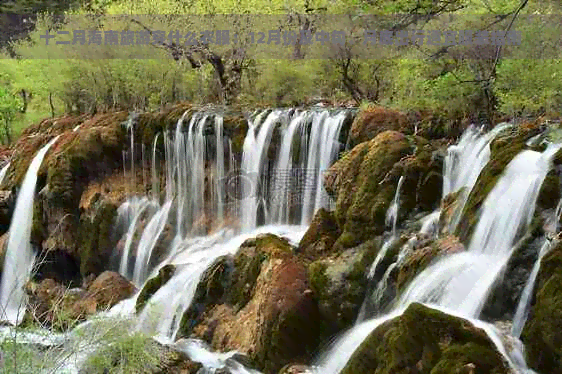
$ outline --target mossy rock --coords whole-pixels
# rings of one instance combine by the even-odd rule
[[[230,138],[232,143],[232,147],[234,154],[238,156],[240,159],[243,151],[243,145],[246,135],[248,131],[248,121],[242,113],[229,112],[224,115],[223,120],[224,136]]]
[[[323,208],[320,208],[315,214],[306,232],[299,243],[297,250],[297,253],[309,261],[314,261],[320,257],[330,253],[335,242],[340,234],[338,225],[333,212],[330,212]]]
[[[389,130],[397,131],[410,134],[414,132],[414,126],[409,122],[408,118],[405,114],[395,110],[378,106],[369,106],[359,111],[351,125],[350,134],[351,145],[355,145],[372,139],[382,132]]]
[[[522,333],[522,339],[526,346],[527,361],[530,367],[542,373],[562,374],[562,242],[558,241],[550,252],[542,260],[535,288],[536,292],[527,322]]]
[[[486,198],[502,175],[507,165],[522,151],[527,148],[526,141],[532,137],[540,133],[540,128],[523,125],[499,135],[490,145],[491,153],[490,159],[481,172],[472,190],[469,195],[458,226],[455,233],[461,240],[464,244],[468,241],[478,220],[478,212]]]
[[[321,318],[321,336],[325,339],[342,330],[352,325],[356,319],[366,294],[368,284],[367,275],[370,267],[380,248],[380,240],[376,239],[367,242],[355,248],[346,250],[338,255],[318,260],[310,264],[308,268],[308,281],[318,302]]]
[[[336,207],[335,214],[339,227],[343,229],[340,237],[335,244],[346,249],[357,245],[366,240],[384,232],[385,226],[385,216],[396,191],[399,176],[387,177],[395,164],[413,151],[409,141],[403,134],[393,131],[386,131],[376,136],[373,140],[358,145],[330,168],[326,174],[326,186],[329,193],[336,197]]]
[[[116,244],[112,234],[115,219],[117,216],[117,206],[109,201],[103,200],[94,205],[94,211],[89,214],[84,214],[80,219],[79,235],[78,256],[80,260],[80,271],[83,277],[85,277],[91,274],[97,275],[106,269],[111,254]]]
[[[464,251],[465,249],[459,239],[452,235],[447,235],[427,244],[429,245],[420,244],[424,246],[418,249],[415,245],[414,249],[406,259],[400,268],[397,279],[397,287],[398,293],[402,293],[413,279],[431,265],[436,262],[439,257],[453,255]]]
[[[551,170],[547,175],[544,180],[541,186],[537,201],[537,206],[542,209],[555,209],[557,205],[561,198],[562,192],[561,190],[560,179],[555,170]]]
[[[182,317],[180,324],[179,336],[189,337],[194,327],[200,322],[204,312],[216,304],[223,302],[226,297],[232,281],[233,262],[231,256],[221,256],[204,272],[198,284],[191,304]]]
[[[138,314],[144,307],[150,298],[163,286],[171,279],[175,272],[176,268],[174,265],[168,264],[161,268],[156,276],[148,280],[139,294],[136,302],[135,309]]]
[[[381,324],[370,334],[353,354],[341,374],[363,374],[430,373],[435,374],[464,373],[462,369],[468,366],[473,370],[465,373],[485,374],[506,374],[510,372],[502,356],[496,349],[494,344],[484,331],[474,326],[468,321],[419,304],[414,303],[407,308],[402,315]]]

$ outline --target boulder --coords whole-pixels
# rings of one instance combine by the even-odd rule
[[[404,291],[409,283],[419,274],[424,270],[439,257],[461,252],[466,249],[456,236],[448,235],[420,248],[415,246],[414,249],[406,258],[403,264],[400,266],[397,278],[397,285],[396,285],[398,292]]]
[[[137,314],[141,311],[151,297],[164,285],[171,279],[175,272],[176,268],[174,265],[168,264],[161,268],[156,276],[148,280],[145,284],[138,296],[135,307]]]
[[[125,278],[116,272],[110,271],[105,271],[98,276],[88,287],[85,297],[86,304],[94,302],[97,310],[102,310],[110,308],[121,301],[132,296],[136,291],[135,286]]]
[[[300,242],[297,249],[297,253],[309,261],[313,261],[325,255],[329,254],[333,246],[339,235],[339,229],[333,213],[321,208],[315,214],[306,232]]]
[[[349,137],[352,146],[363,142],[368,141],[374,138],[380,133],[389,130],[412,134],[414,131],[414,126],[410,124],[407,116],[399,111],[394,110],[377,106],[370,106],[358,112],[351,126]]]
[[[304,357],[309,358],[319,342],[319,318],[318,307],[308,284],[306,268],[296,256],[287,241],[269,233],[246,241],[234,258],[223,257],[207,270],[197,288],[194,301],[182,319],[181,336],[187,336],[192,333],[210,344],[214,350],[223,351],[235,350],[248,356],[253,366],[266,373],[276,373],[284,366],[292,362],[302,362]]]
[[[346,250],[338,255],[334,255],[315,261],[309,265],[308,273],[310,285],[318,302],[321,319],[321,333],[323,340],[328,338],[336,333],[353,325],[357,317],[366,294],[368,283],[367,275],[380,247],[379,241],[372,240],[357,247]]]
[[[395,194],[399,176],[387,177],[393,166],[412,151],[410,144],[405,135],[394,131],[386,131],[376,136],[373,140],[359,144],[333,165],[325,174],[325,185],[327,192],[336,199],[335,217],[342,232],[335,244],[340,248],[350,248],[385,231],[385,214]]]
[[[38,283],[29,282],[25,288],[29,298],[26,317],[27,322],[37,322],[44,326],[60,330],[69,329],[77,323],[96,313],[110,308],[119,302],[133,295],[135,291],[135,287],[118,273],[106,271],[90,283],[86,289],[82,288],[69,289],[62,284],[56,282],[52,279],[45,279]]]
[[[530,367],[542,373],[562,374],[562,242],[557,241],[549,253],[541,260],[541,267],[536,281],[534,298],[528,319],[521,336],[526,348],[527,361]]]
[[[410,305],[402,315],[381,324],[373,330],[353,354],[341,374],[367,374],[372,373],[383,374],[406,373],[458,374],[483,373],[506,374],[511,372],[492,341],[482,329],[476,327],[466,320],[446,314],[416,303]]]

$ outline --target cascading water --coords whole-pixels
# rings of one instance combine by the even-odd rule
[[[467,251],[445,257],[415,277],[390,314],[358,324],[333,345],[333,349],[322,359],[316,372],[335,374],[342,370],[353,353],[370,333],[383,322],[400,314],[413,302],[420,302],[454,315],[469,319],[476,326],[485,330],[508,362],[511,368],[517,372],[532,373],[526,366],[520,346],[515,345],[510,352],[505,349],[497,331],[490,325],[476,319],[479,315],[488,294],[509,259],[516,239],[526,230],[534,214],[536,202],[541,185],[550,167],[551,159],[561,146],[550,145],[542,154],[534,151],[523,151],[512,160],[497,183],[484,202],[480,218]]]
[[[164,264],[174,264],[177,268],[172,278],[149,299],[139,317],[138,328],[163,340],[174,341],[179,328],[182,316],[190,305],[199,282],[206,269],[219,257],[235,253],[243,241],[260,233],[274,233],[288,238],[296,245],[307,226],[290,226],[285,224],[308,222],[316,210],[325,204],[321,174],[335,159],[340,148],[339,136],[348,112],[273,110],[259,113],[249,121],[249,129],[244,142],[240,176],[233,176],[236,160],[233,155],[231,141],[223,136],[223,118],[217,114],[197,113],[190,117],[186,132],[184,124],[188,121],[187,114],[179,120],[174,133],[164,133],[166,184],[166,202],[152,217],[144,229],[137,250],[123,251],[129,265],[134,255],[133,282],[140,288],[149,275],[152,253],[165,225],[175,217],[175,238],[169,246],[167,256],[152,272],[153,276]],[[206,236],[198,236],[201,232],[191,229],[201,215],[214,213],[216,219],[232,218],[239,221],[240,234],[235,229],[223,229]],[[240,210],[229,209],[227,189],[231,187],[223,179],[240,179],[243,183],[236,187],[244,199],[239,202]],[[291,178],[303,170],[307,180],[312,181],[310,189],[290,190],[286,186],[299,187],[293,180],[277,179],[279,170]],[[114,313],[128,315],[134,311],[135,297],[121,303],[113,309]],[[280,140],[275,160],[268,160],[274,132],[279,130]],[[135,218],[131,219],[129,230],[134,234],[137,221],[142,214],[137,208]],[[233,373],[254,373],[234,364],[228,368]],[[296,192],[303,206],[300,211],[290,203]],[[206,138],[212,131],[215,137],[212,141]],[[275,193],[277,188],[288,192],[284,194]],[[272,225],[258,227],[261,221]],[[219,356],[208,352],[213,360]],[[260,209],[267,213],[260,218]],[[271,165],[276,168],[271,174]],[[153,160],[153,174],[156,167]],[[153,175],[152,181],[159,179]]]
[[[396,228],[398,219],[400,199],[400,194],[404,178],[402,175],[398,182],[394,197],[386,213],[385,222],[386,226],[391,226],[391,235],[383,244],[371,266],[368,273],[367,278],[371,281],[374,277],[379,266],[385,257],[388,251],[396,240]],[[371,315],[374,309],[379,305],[386,288],[389,276],[396,265],[391,265],[385,272],[372,291],[368,291],[367,295],[361,307],[358,315],[357,322],[363,321],[366,317]]]
[[[298,242],[304,233],[306,227],[284,226],[263,226],[255,230],[236,236],[232,230],[222,231],[210,236],[191,239],[184,242],[184,250],[164,262],[174,264],[178,267],[174,276],[150,298],[139,319],[139,326],[143,331],[155,334],[161,338],[174,340],[179,329],[182,316],[190,305],[201,277],[207,268],[219,257],[230,254],[234,254],[245,240],[261,233],[272,233],[286,237],[294,244]]]
[[[550,160],[560,146],[551,146],[543,153],[524,151],[515,157],[507,167],[502,177],[487,197],[467,251],[447,257],[424,271],[413,281],[404,294],[400,303],[403,305],[413,301],[429,302],[456,310],[461,314],[471,317],[477,317],[492,285],[509,259],[516,239],[531,221],[534,213],[536,200],[542,183],[550,167]]]
[[[38,171],[45,156],[52,145],[58,140],[58,135],[41,148],[33,159],[27,171],[18,194],[9,230],[8,241],[2,275],[0,294],[0,320],[5,320],[16,326],[23,320],[25,310],[23,310],[25,302],[24,285],[31,273],[34,260],[34,255],[30,241],[33,212],[33,207]]]
[[[0,171],[0,184],[2,183],[6,175],[10,165],[10,162],[8,162]]]
[[[392,202],[389,208],[386,213],[386,225],[392,227],[391,237],[384,243],[382,247],[370,268],[368,278],[372,278],[376,271],[379,264],[381,263],[389,249],[392,245],[396,238],[396,227],[398,218],[400,198],[400,194],[404,178],[405,177],[401,176],[398,182],[397,188]]]
[[[258,215],[260,207],[265,213],[265,222],[269,224],[283,224],[294,223],[304,225],[309,223],[316,210],[327,205],[327,196],[324,190],[322,174],[335,160],[338,152],[342,146],[339,142],[340,133],[349,112],[343,111],[333,113],[327,110],[301,111],[285,111],[277,110],[266,114],[259,114],[249,125],[249,130],[244,142],[244,150],[242,159],[243,195],[240,218],[243,231],[255,228],[260,222]],[[276,160],[268,160],[267,158],[273,135],[276,130],[281,131],[281,140]],[[269,168],[270,161],[273,161],[274,169]],[[295,148],[300,145],[300,152]],[[272,186],[270,191],[266,186]]]
[[[552,242],[547,239],[541,248],[539,254],[539,256],[534,265],[523,291],[514,316],[511,334],[515,337],[519,338],[524,327],[529,313],[532,294],[539,271],[542,258],[550,251]]]
[[[472,126],[466,130],[457,144],[449,147],[447,153],[444,163],[443,184],[443,189],[442,196],[444,197],[453,192],[459,191],[460,189],[465,188],[458,200],[458,204],[450,224],[449,231],[453,232],[457,225],[465,205],[469,194],[482,170],[490,158],[490,144],[498,134],[513,125],[504,123],[497,126],[488,133],[484,133],[480,130]]]
[[[549,252],[553,245],[551,235],[547,230],[547,236],[544,243],[541,247],[538,257],[534,265],[524,288],[513,319],[512,329],[511,334],[515,337],[519,338],[527,320],[529,313],[531,304],[532,294],[535,287],[536,280],[541,266],[542,260]],[[549,225],[552,233],[558,232],[560,217],[562,213],[562,200],[561,200],[550,218],[550,222],[547,223],[547,228]]]

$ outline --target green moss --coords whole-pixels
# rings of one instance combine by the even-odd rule
[[[204,311],[213,306],[224,301],[228,297],[228,292],[232,283],[232,259],[228,256],[221,256],[204,272],[198,285],[197,286],[193,300],[190,306],[183,315],[180,324],[180,328],[178,333],[180,337],[185,337],[190,336],[192,330],[201,320]]]
[[[241,248],[237,253],[234,259],[233,283],[229,293],[229,303],[234,306],[235,310],[240,310],[249,302],[252,296],[255,285],[261,269],[262,264],[267,258],[266,254],[258,250],[254,247],[248,248]]]
[[[532,368],[540,372],[556,374],[562,373],[562,245],[559,241],[547,256],[543,258],[537,279],[535,303],[532,307],[529,318],[522,333],[522,339],[526,345],[527,361]]]
[[[356,319],[367,290],[367,276],[368,270],[380,248],[380,240],[371,240],[356,248],[347,250],[336,256],[312,262],[308,267],[308,282],[318,302],[321,317],[320,326],[321,336],[325,339],[342,330],[351,326]]]
[[[327,264],[321,261],[314,262],[308,266],[308,271],[309,281],[311,288],[316,295],[321,298],[325,296],[327,288],[327,284],[329,280],[326,274]]]
[[[333,165],[327,176],[327,188],[337,195],[335,216],[340,227],[343,227],[343,232],[335,245],[346,248],[357,245],[363,241],[383,232],[385,227],[385,215],[395,193],[398,178],[388,178],[389,173],[395,164],[412,151],[410,144],[403,134],[392,131],[387,131],[380,134],[374,139],[367,143],[363,143],[357,146],[342,159]]]
[[[243,145],[248,129],[248,122],[246,118],[240,113],[228,113],[223,117],[223,121],[224,135],[231,139],[233,151],[236,155],[241,155],[243,150]]]
[[[33,211],[32,225],[31,232],[31,242],[36,245],[40,246],[43,241],[47,238],[47,228],[43,219],[44,215],[43,216],[42,204],[40,199],[34,200]]]
[[[117,206],[107,201],[102,201],[93,214],[93,216],[83,216],[80,220],[78,253],[80,260],[80,271],[83,277],[92,274],[98,274],[106,268],[108,259],[116,244],[112,238],[112,232],[114,221],[117,215]]]
[[[484,331],[475,327],[469,322],[463,319],[451,316],[419,304],[411,304],[402,315],[379,325],[367,338],[354,353],[343,370],[341,374],[354,374],[375,373],[379,374],[414,373],[455,373],[455,371],[444,371],[451,368],[457,368],[468,362],[474,365],[475,373],[490,373],[505,374],[509,372],[500,353],[496,351],[495,347]]]
[[[141,311],[151,297],[164,285],[169,281],[174,274],[176,269],[175,265],[168,264],[161,268],[156,276],[148,280],[137,298],[135,307],[137,314]]]

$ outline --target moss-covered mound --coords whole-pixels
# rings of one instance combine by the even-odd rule
[[[235,350],[247,355],[252,365],[266,373],[276,373],[284,366],[290,363],[304,362],[310,358],[319,341],[319,317],[317,305],[307,282],[306,268],[294,254],[293,249],[286,240],[267,233],[245,242],[234,257],[221,257],[207,270],[198,286],[193,303],[183,317],[180,335],[185,336],[194,335],[210,343],[213,349],[221,351]]]
[[[351,326],[356,319],[366,294],[368,284],[367,275],[379,249],[380,245],[379,240],[371,240],[355,248],[349,249],[338,255],[337,254],[315,261],[309,265],[308,270],[309,282],[316,298],[317,298],[321,317],[321,334],[323,338],[327,338],[340,331]]]
[[[315,214],[306,232],[300,242],[297,251],[299,254],[308,260],[313,261],[321,257],[330,253],[335,242],[340,234],[338,226],[333,213],[321,208]]]
[[[137,314],[141,311],[151,297],[164,285],[171,279],[175,272],[176,268],[174,265],[168,264],[161,268],[156,276],[148,280],[139,294],[136,303],[135,307]]]
[[[349,248],[357,245],[365,240],[383,232],[385,227],[385,214],[395,193],[398,178],[385,178],[395,164],[412,151],[410,144],[405,135],[394,131],[387,131],[378,135],[373,140],[359,144],[335,164],[326,172],[325,183],[328,192],[336,198],[336,205],[335,216],[342,233],[335,244],[345,248]]]
[[[395,374],[418,373],[445,374],[461,373],[488,374],[508,374],[509,370],[500,354],[484,331],[472,325],[469,321],[446,314],[419,304],[411,304],[402,315],[386,322],[376,328],[352,355],[342,374]]]
[[[528,364],[534,369],[542,373],[558,374],[562,373],[562,242],[558,241],[550,252],[542,259],[540,271],[537,278],[535,298],[526,324],[522,334],[522,339],[525,344]]]
[[[349,137],[352,145],[356,145],[363,142],[368,141],[376,137],[378,134],[388,130],[396,131],[410,134],[414,132],[414,126],[408,122],[408,118],[404,113],[394,110],[377,106],[369,106],[360,111],[355,118],[351,126]]]

